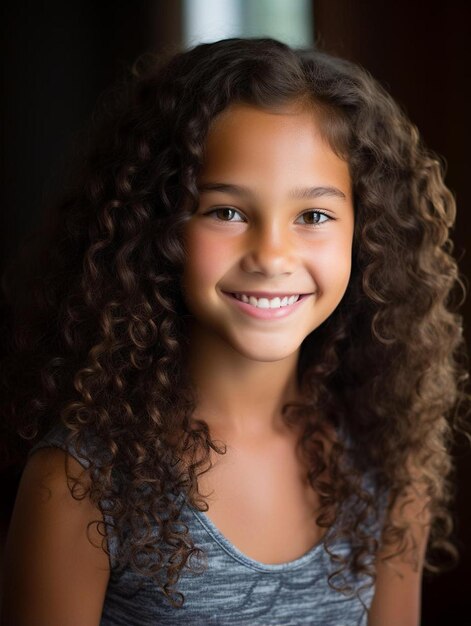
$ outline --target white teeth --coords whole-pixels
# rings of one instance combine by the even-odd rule
[[[236,298],[242,301],[258,308],[266,309],[271,308],[278,308],[291,305],[295,303],[299,299],[300,295],[294,295],[289,297],[285,296],[281,300],[279,296],[272,299],[264,298],[256,298],[252,296],[248,296],[244,294],[234,294]]]

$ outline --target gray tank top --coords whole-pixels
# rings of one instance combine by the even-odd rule
[[[116,558],[118,547],[113,539],[108,542],[111,572],[104,603],[100,626],[141,626],[182,625],[203,626],[216,625],[279,626],[367,626],[367,613],[372,601],[374,587],[362,589],[369,579],[349,576],[348,580],[353,583],[357,592],[357,596],[346,596],[328,586],[327,576],[335,570],[321,541],[302,556],[292,561],[279,564],[266,564],[250,558],[234,546],[218,529],[207,515],[190,506],[182,493],[176,499],[178,504],[182,504],[181,519],[187,525],[196,546],[203,549],[208,558],[206,571],[197,574],[183,569],[175,588],[184,594],[185,602],[181,608],[173,608],[154,582],[127,567],[116,576]],[[63,426],[56,426],[30,450],[30,454],[42,447],[58,447],[66,450],[65,439],[67,432]],[[339,540],[335,545],[335,553],[348,554],[349,544]],[[69,446],[67,451],[86,468],[89,462]],[[371,531],[377,538],[381,530],[378,521]]]

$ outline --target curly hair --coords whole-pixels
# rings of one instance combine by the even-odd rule
[[[198,491],[197,475],[210,469],[210,448],[222,455],[204,420],[192,420],[196,395],[185,367],[187,310],[179,286],[185,259],[182,228],[198,205],[196,180],[203,161],[205,138],[213,119],[231,104],[239,102],[276,111],[295,101],[310,105],[321,117],[323,131],[332,148],[348,162],[354,194],[355,220],[351,277],[343,299],[331,316],[302,341],[297,374],[304,402],[287,404],[282,411],[286,424],[302,424],[299,443],[309,482],[321,499],[317,525],[334,530],[325,544],[338,568],[328,583],[346,593],[350,591],[345,572],[364,573],[375,581],[373,561],[383,542],[404,553],[411,540],[409,525],[397,519],[384,525],[382,542],[365,530],[364,520],[378,519],[378,503],[362,480],[368,473],[378,493],[387,494],[388,511],[414,486],[422,488],[431,520],[425,570],[442,571],[444,555],[457,559],[452,537],[453,458],[451,449],[457,432],[465,433],[468,408],[466,353],[457,293],[465,293],[449,236],[457,212],[453,195],[444,183],[444,162],[424,145],[417,129],[382,86],[364,68],[317,50],[296,50],[276,40],[234,38],[196,46],[164,58],[148,55],[138,61],[122,86],[112,92],[93,121],[78,178],[6,270],[3,281],[8,336],[2,376],[4,420],[12,448],[23,454],[57,422],[68,428],[68,443],[87,451],[92,481],[88,487],[73,479],[73,497],[90,497],[110,522],[95,519],[107,551],[107,540],[116,536],[120,550],[116,568],[127,566],[153,579],[174,607],[183,605],[184,595],[175,590],[182,568],[203,551],[194,545],[174,497],[183,492],[191,505],[205,512],[209,507]],[[352,543],[350,557],[335,555],[335,540],[342,535]],[[341,429],[347,436],[324,445],[333,429]],[[346,501],[356,504],[342,516]]]

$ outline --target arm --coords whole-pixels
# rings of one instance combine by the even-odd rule
[[[369,615],[368,626],[419,626],[421,614],[421,589],[423,565],[429,534],[430,517],[426,507],[426,498],[416,490],[396,503],[390,515],[390,519],[396,518],[410,523],[410,531],[416,542],[417,550],[411,557],[411,544],[409,538],[408,548],[403,555],[399,555],[384,562],[380,558],[393,553],[395,547],[389,547],[379,552],[376,565],[377,571],[376,589]],[[403,516],[399,518],[399,511],[401,504],[407,500],[403,510]]]
[[[65,452],[56,448],[45,448],[35,452],[28,461],[21,479],[7,538],[5,560],[5,580],[3,593],[2,626],[97,626],[100,620],[109,574],[109,558],[103,550],[92,545],[87,537],[87,522],[95,520],[103,520],[102,514],[86,496],[83,500],[75,500],[70,493],[67,483],[64,464]],[[85,470],[72,456],[69,466],[74,475],[87,475]],[[100,546],[102,538],[93,524],[88,532],[95,545]]]

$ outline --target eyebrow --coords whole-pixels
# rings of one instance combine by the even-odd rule
[[[346,195],[339,189],[333,186],[314,186],[310,187],[296,187],[290,190],[288,197],[291,199],[298,199],[302,200],[323,197],[334,197],[342,199],[346,199]],[[229,183],[207,182],[197,185],[198,191],[217,191],[247,198],[254,196],[250,189],[244,186]]]

